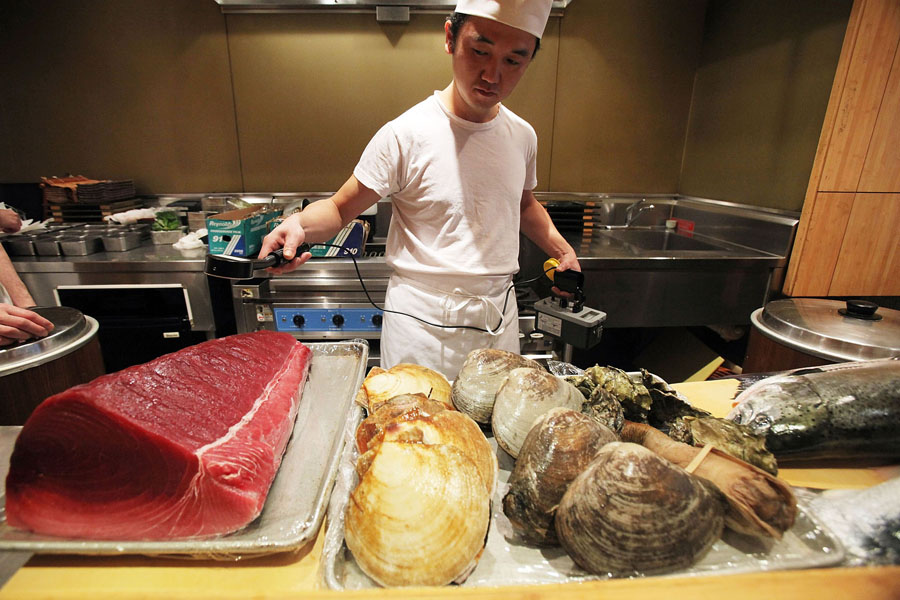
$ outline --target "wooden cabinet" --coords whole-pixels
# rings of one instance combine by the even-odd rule
[[[851,14],[805,199],[801,218],[785,281],[784,292],[792,296],[900,296],[900,0],[856,0]]]

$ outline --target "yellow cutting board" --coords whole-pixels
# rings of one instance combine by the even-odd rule
[[[806,468],[779,468],[779,477],[793,486],[821,489],[857,489],[873,486],[900,475],[900,465],[894,465],[875,467],[849,467],[833,468],[823,462]],[[685,396],[693,406],[708,411],[718,417],[725,417],[733,407],[735,398],[738,393],[739,380],[733,379],[721,379],[719,380],[673,384],[672,387]]]

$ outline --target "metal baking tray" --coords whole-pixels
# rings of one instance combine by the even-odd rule
[[[355,406],[353,399],[363,380],[368,356],[368,345],[363,341],[306,344],[313,352],[309,375],[303,393],[297,418],[278,473],[271,487],[261,515],[242,530],[220,537],[195,540],[149,541],[106,541],[54,538],[12,528],[6,523],[5,512],[0,512],[0,551],[18,551],[48,554],[114,555],[119,554],[163,555],[187,558],[234,560],[300,548],[316,535],[323,520],[344,443],[343,433],[349,410]],[[0,482],[4,482],[14,441],[21,427],[0,427]],[[5,507],[5,486],[0,503]]]
[[[499,482],[493,498],[491,521],[485,550],[475,569],[461,586],[472,587],[583,582],[611,578],[593,575],[579,568],[561,548],[540,548],[526,544],[517,536],[502,509],[502,499],[509,487],[508,482],[515,460],[498,447],[494,438],[487,436],[498,457],[499,467]],[[666,574],[659,577],[678,577],[743,573],[831,566],[842,562],[846,553],[838,541],[801,503],[795,525],[778,541],[763,542],[726,531],[701,560],[689,568]],[[364,589],[380,586],[362,572],[343,540],[344,516],[349,497],[357,482],[355,464],[357,456],[353,433],[361,418],[361,409],[356,409],[359,414],[355,420],[348,420],[340,469],[329,506],[322,558],[321,576],[329,589]]]

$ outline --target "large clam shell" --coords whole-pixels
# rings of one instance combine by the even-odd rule
[[[448,380],[443,374],[426,367],[414,364],[401,363],[387,370],[376,368],[371,369],[363,383],[361,392],[357,397],[357,401],[365,406],[371,414],[383,403],[398,395],[407,394],[422,393],[430,399],[440,402],[452,408],[450,397],[451,388]]]
[[[558,545],[553,521],[556,509],[570,483],[590,464],[601,447],[610,442],[617,441],[617,437],[611,429],[594,421],[591,417],[567,408],[553,408],[538,418],[526,437],[509,480],[509,489],[503,500],[503,511],[510,521],[515,531],[531,542],[540,545]]]
[[[479,426],[471,419],[458,411],[444,410],[430,415],[419,409],[414,409],[397,417],[385,425],[381,438],[371,440],[366,453],[361,455],[357,464],[357,472],[362,476],[368,468],[379,444],[386,442],[406,442],[430,445],[441,444],[451,445],[465,454],[475,465],[485,485],[486,492],[492,496],[498,477],[498,464],[496,455]]]
[[[541,369],[525,368],[516,368],[509,372],[496,394],[491,420],[492,430],[499,446],[516,459],[525,439],[536,419],[551,408],[562,407],[580,411],[584,399],[581,393],[571,384]]]
[[[541,369],[540,363],[509,351],[497,349],[477,349],[469,353],[454,382],[451,391],[451,401],[457,409],[481,424],[490,424],[496,391],[512,369],[522,367]]]
[[[633,443],[613,442],[603,447],[589,467],[570,484],[556,512],[555,526],[560,541],[571,558],[584,569],[595,574],[623,575],[660,573],[688,567],[701,558],[721,534],[724,522],[724,499],[716,487],[704,479],[693,476],[642,446]]]
[[[345,540],[357,563],[366,574],[383,586],[444,585],[467,576],[482,553],[490,520],[490,497],[474,463],[459,450],[449,445],[428,445],[416,443],[383,442],[378,448],[369,468],[350,497],[345,517]]]
[[[356,431],[357,450],[361,454],[366,453],[371,447],[380,442],[384,435],[384,429],[388,424],[399,417],[415,412],[415,416],[429,416],[448,409],[443,403],[428,399],[424,394],[404,394],[395,397],[379,406],[377,410],[361,422]]]

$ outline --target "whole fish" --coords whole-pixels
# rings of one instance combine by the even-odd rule
[[[874,361],[848,363],[798,370],[764,379],[750,386],[736,398],[737,405],[727,417],[737,423],[748,425],[754,432],[766,435],[766,446],[779,460],[838,459],[883,459],[900,458],[900,359],[886,359]]]

